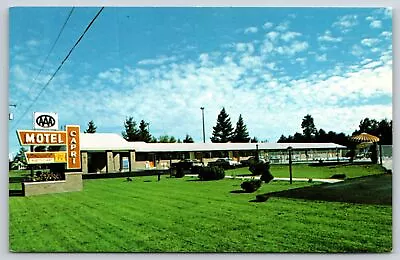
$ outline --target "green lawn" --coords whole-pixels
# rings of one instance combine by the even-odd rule
[[[293,178],[329,178],[336,174],[345,174],[347,178],[352,178],[376,174],[384,174],[384,169],[379,165],[368,164],[364,165],[348,165],[326,166],[321,167],[315,166],[309,166],[305,164],[292,164],[292,172]],[[270,169],[271,173],[274,177],[289,177],[289,165],[276,165],[272,164]],[[251,173],[248,169],[248,167],[233,169],[224,171],[226,175],[238,176],[239,175],[250,175]]]
[[[173,179],[163,176],[159,183],[156,176],[150,177],[135,177],[133,182],[126,182],[124,178],[111,179],[85,180],[83,192],[43,195],[31,197],[9,197],[9,236],[10,250],[17,252],[389,252],[392,248],[392,206],[369,205],[335,202],[313,201],[289,198],[271,198],[265,203],[248,202],[255,199],[256,195],[313,185],[305,182],[290,184],[286,182],[275,182],[264,184],[260,190],[252,194],[233,192],[240,190],[240,180],[225,179],[218,181],[201,182],[194,178]]]
[[[9,173],[9,177],[23,177],[30,176],[30,170],[10,170]]]

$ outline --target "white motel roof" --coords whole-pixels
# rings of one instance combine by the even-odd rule
[[[81,150],[86,151],[104,151],[108,150],[117,151],[132,150],[132,147],[130,143],[126,141],[123,137],[117,134],[111,133],[80,133],[80,142]]]
[[[298,149],[302,150],[307,149],[344,149],[347,147],[333,143],[156,143],[134,142],[127,142],[124,138],[117,134],[111,133],[95,133],[91,134],[85,133],[81,133],[81,150],[86,151],[104,151],[108,150],[113,151],[123,151],[134,150],[137,152],[179,152],[224,151],[256,150],[256,144],[260,150],[284,150],[291,146],[294,150]]]

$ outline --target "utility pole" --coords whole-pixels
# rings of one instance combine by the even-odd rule
[[[202,120],[203,134],[203,143],[205,143],[205,132],[204,117],[204,107],[199,108],[202,110]]]
[[[290,180],[290,184],[292,184],[292,147],[290,146],[286,149],[288,149],[289,155],[289,164]]]

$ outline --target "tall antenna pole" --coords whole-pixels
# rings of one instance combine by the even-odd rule
[[[203,143],[205,143],[205,132],[204,117],[204,107],[199,108],[202,110],[202,119],[203,133]]]

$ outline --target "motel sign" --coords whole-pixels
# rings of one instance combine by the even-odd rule
[[[67,163],[67,169],[81,169],[80,148],[80,126],[70,125],[66,125],[66,131],[50,131],[28,130],[17,130],[18,139],[21,145],[50,146],[66,146],[66,151],[54,152],[26,152],[25,155],[29,164],[48,163]]]

